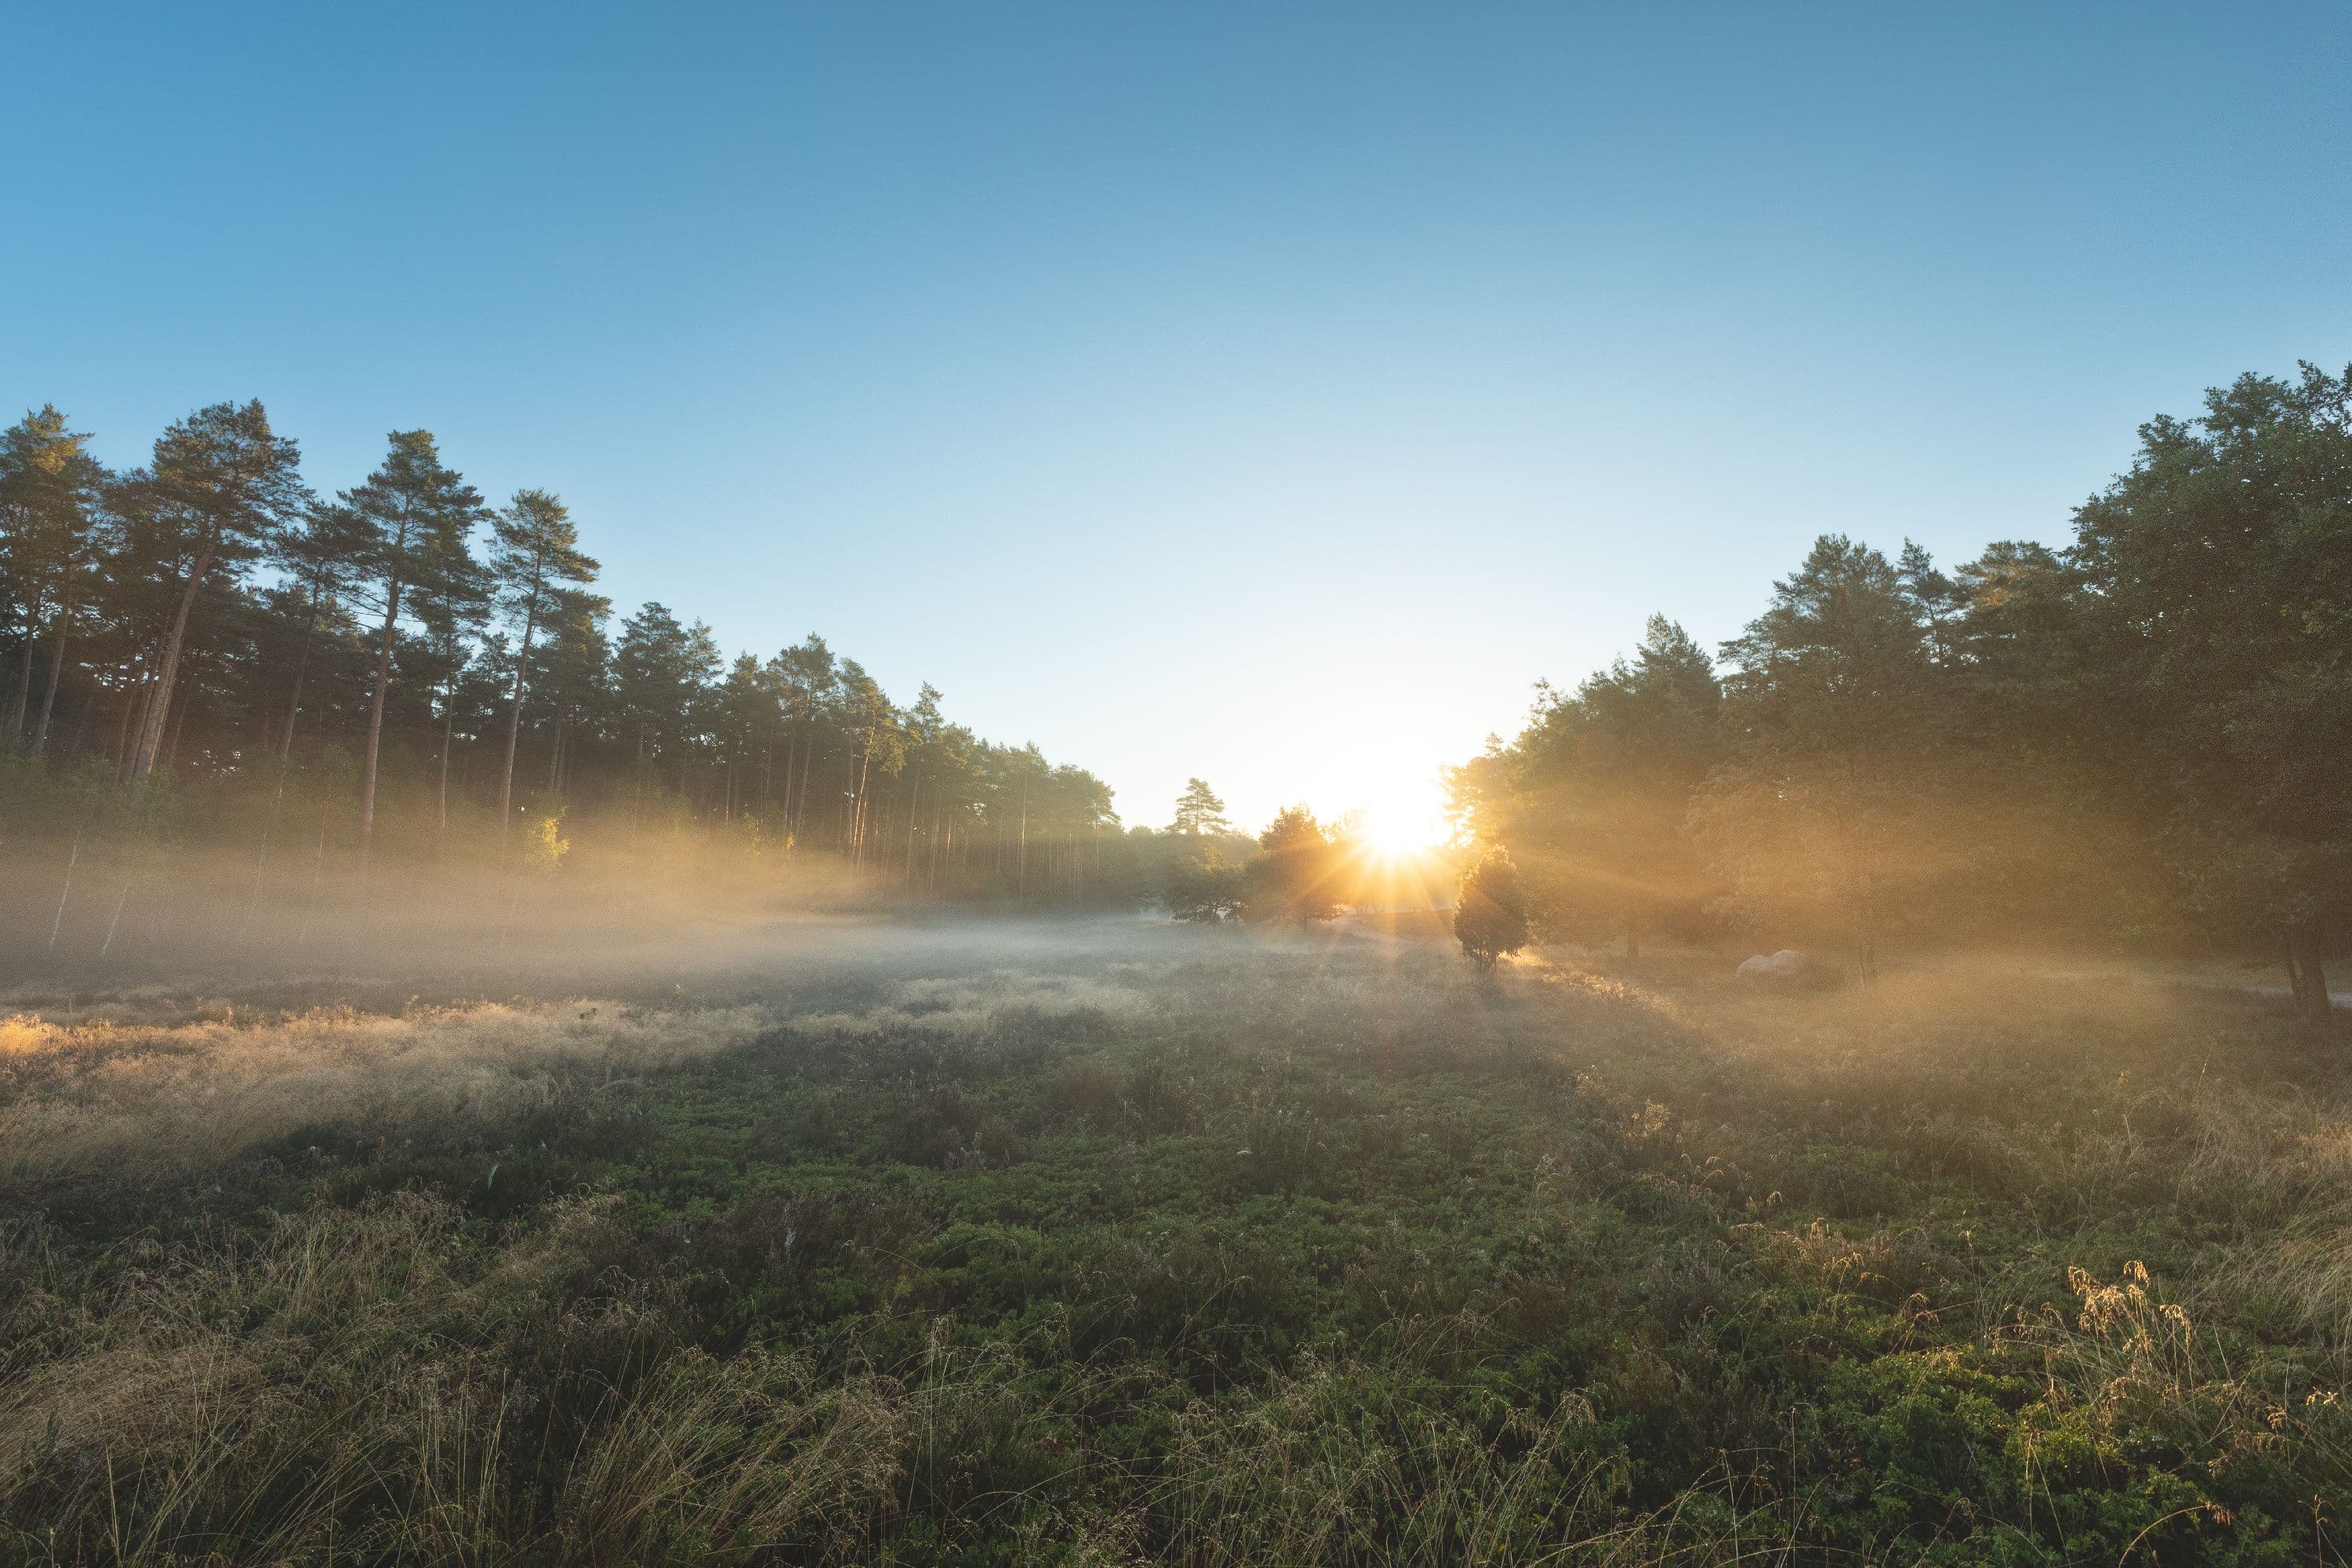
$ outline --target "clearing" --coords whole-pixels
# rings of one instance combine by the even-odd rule
[[[2352,1076],[2342,1040],[2257,997],[1937,970],[1858,993],[1783,999],[1735,990],[1724,957],[1662,955],[1610,973],[1536,959],[1480,978],[1440,943],[1347,929],[1277,935],[1118,921],[785,926],[674,959],[464,980],[283,976],[0,996],[1,1551],[37,1562],[1359,1563],[1724,1562],[2336,1563],[2352,1459],[2345,1352],[2352,1308]]]

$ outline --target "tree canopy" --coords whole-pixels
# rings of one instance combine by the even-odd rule
[[[216,830],[267,836],[285,800],[313,802],[321,837],[364,847],[387,830],[411,849],[481,831],[495,846],[524,812],[586,842],[601,812],[636,826],[699,825],[785,858],[838,855],[874,877],[932,893],[1060,900],[1140,890],[1108,785],[1024,744],[992,743],[954,721],[931,686],[904,705],[818,636],[769,654],[724,654],[706,626],[652,602],[621,616],[593,587],[598,569],[564,503],[549,489],[525,488],[494,513],[427,431],[395,431],[374,471],[325,500],[303,480],[299,447],[253,402],[201,408],[163,434],[149,468],[110,475],[54,406],[28,414],[0,437],[0,701],[9,747],[43,755],[7,787],[73,797],[90,763],[127,779],[168,775],[217,801]]]
[[[1527,728],[1453,773],[1454,808],[1475,838],[1512,848],[1544,929],[1573,937],[1720,921],[1844,951],[1865,978],[1886,938],[2012,940],[2021,935],[2178,945],[2189,941],[2284,959],[2298,1005],[2315,1017],[2327,1014],[2324,962],[2352,920],[2352,378],[2306,365],[2292,379],[2250,375],[2208,394],[2200,417],[2147,422],[2129,469],[2075,510],[2070,546],[2000,540],[1948,574],[1909,540],[1895,558],[1843,535],[1822,535],[1747,627],[1709,659],[1671,623],[1653,617],[1639,650],[1564,695],[1543,684]]]

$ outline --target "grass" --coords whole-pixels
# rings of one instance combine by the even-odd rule
[[[1713,960],[1669,956],[1622,970],[1526,961],[1483,980],[1438,947],[1372,933],[1268,941],[1240,931],[1070,926],[974,946],[921,935],[778,979],[750,969],[593,998],[408,1001],[396,987],[277,983],[232,999],[162,988],[94,1001],[19,994],[0,1051],[0,1553],[30,1562],[1181,1563],[2336,1563],[2351,1484],[2352,1073],[2339,1037],[2303,1030],[2260,1000],[1957,969],[1822,997],[1749,995]]]
[[[627,1079],[747,1042],[759,1029],[759,1015],[750,1007],[654,1012],[593,1001],[548,1005],[407,1008],[388,1016],[330,1005],[239,1027],[234,1004],[223,1003],[176,1024],[129,1023],[104,1006],[71,1023],[22,1015],[0,1020],[0,1177],[19,1181],[108,1172],[155,1180],[185,1175],[311,1127],[395,1138],[468,1125],[491,1128],[574,1109]]]

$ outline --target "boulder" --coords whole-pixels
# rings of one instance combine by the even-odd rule
[[[1834,983],[1834,970],[1800,950],[1785,949],[1770,954],[1751,956],[1738,965],[1735,977],[1744,984],[1782,989],[1813,989]]]

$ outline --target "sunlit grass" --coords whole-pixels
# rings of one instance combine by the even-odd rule
[[[332,1129],[398,1139],[415,1126],[496,1121],[746,1042],[764,1021],[759,1010],[746,1007],[652,1011],[587,999],[559,1003],[421,1007],[394,1016],[360,1014],[339,1006],[237,1022],[233,1005],[196,1005],[196,1016],[172,1023],[116,1023],[101,1015],[79,1023],[52,1024],[25,1014],[0,1022],[0,1180],[98,1173],[160,1176],[236,1160],[257,1145],[303,1129]]]

